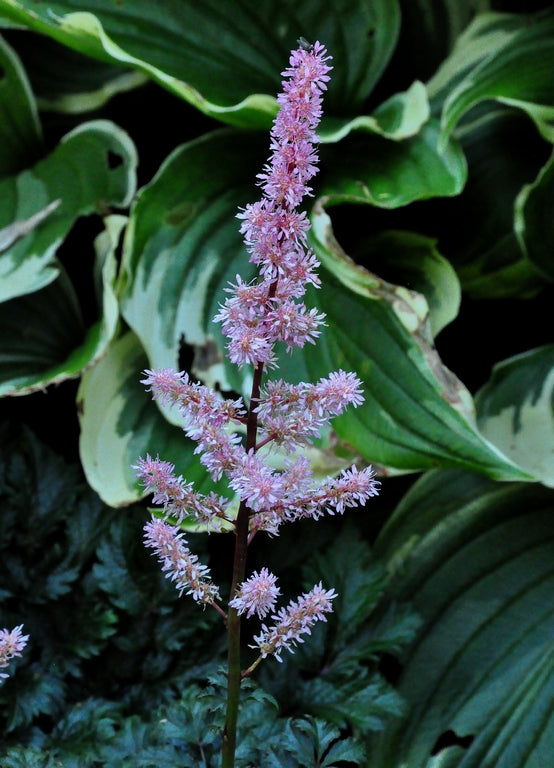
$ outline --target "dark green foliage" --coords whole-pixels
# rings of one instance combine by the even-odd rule
[[[0,689],[0,711],[4,740],[0,748],[1,768],[160,768],[218,766],[225,704],[225,673],[217,667],[223,662],[224,628],[214,612],[200,610],[190,599],[180,598],[141,543],[141,527],[148,514],[142,506],[120,511],[107,508],[85,484],[78,469],[68,465],[39,442],[27,429],[17,436],[4,430],[0,460],[0,489],[4,523],[0,535],[1,625],[11,627],[22,622],[31,639],[22,656],[10,666],[11,676]],[[270,658],[243,685],[237,766],[251,768],[347,766],[357,763],[364,751],[364,737],[402,710],[400,699],[376,672],[382,652],[394,653],[412,636],[415,618],[404,611],[376,619],[372,618],[385,583],[384,574],[353,527],[349,527],[324,551],[307,562],[301,546],[290,560],[285,584],[320,581],[334,583],[339,594],[335,615],[292,654],[284,653],[282,665]],[[206,542],[205,535],[193,538],[196,550]],[[278,541],[275,570],[280,570]]]
[[[333,585],[338,595],[327,623],[318,625],[304,644],[299,646],[294,655],[285,654],[281,664],[271,659],[262,669],[259,677],[265,688],[275,696],[286,713],[309,713],[335,723],[341,727],[350,726],[358,735],[382,729],[388,718],[402,713],[402,701],[377,671],[382,652],[396,653],[413,638],[418,622],[417,618],[406,609],[390,607],[384,616],[373,615],[385,588],[386,578],[382,568],[372,558],[369,548],[353,525],[348,525],[331,545],[315,556],[303,570],[303,584],[310,585],[322,579],[325,585]]]

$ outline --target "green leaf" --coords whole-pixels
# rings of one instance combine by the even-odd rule
[[[554,344],[529,351],[495,365],[491,378],[476,396],[479,428],[485,437],[530,474],[546,485],[554,488]]]
[[[431,333],[434,337],[458,315],[461,298],[460,284],[454,270],[447,260],[436,249],[436,240],[412,232],[387,230],[374,235],[367,235],[356,241],[354,260],[359,263],[376,265],[381,274],[386,274],[388,280],[393,283],[406,286],[424,296],[429,309],[429,320]]]
[[[429,334],[427,301],[420,294],[389,284],[353,265],[335,242],[328,218],[319,203],[313,215],[314,235],[312,244],[322,262],[322,290],[308,292],[307,306],[317,306],[328,314],[328,327],[316,348],[312,347],[281,357],[281,371],[285,379],[314,381],[341,367],[358,372],[366,388],[366,404],[334,422],[335,433],[368,461],[401,471],[456,464],[501,477],[520,479],[527,476],[480,436],[473,425],[473,403],[463,385],[441,365]],[[250,186],[263,156],[257,136],[220,131],[178,148],[166,161],[151,184],[144,188],[131,213],[121,272],[121,312],[146,349],[150,368],[179,367],[179,353],[183,347],[193,352],[192,373],[205,383],[225,391],[248,392],[248,372],[239,371],[226,360],[219,327],[211,323],[228,283],[239,273],[247,281],[253,272],[240,241],[235,214],[238,206],[255,196]]]
[[[356,371],[364,384],[365,403],[361,406],[350,410],[332,422],[337,435],[370,462],[399,470],[419,469],[437,466],[464,466],[498,478],[529,479],[528,475],[507,459],[478,432],[475,426],[471,396],[460,381],[443,365],[434,347],[427,324],[428,308],[423,296],[405,288],[389,284],[350,261],[334,238],[329,218],[318,203],[312,215],[314,246],[322,265],[321,275],[324,288],[314,298],[327,316],[328,327],[316,349],[303,349],[303,365],[297,376],[307,372],[308,380],[315,380],[330,369],[342,368]],[[298,356],[289,358],[298,368]],[[282,367],[290,374],[286,360]]]
[[[442,62],[427,84],[427,90],[433,106],[433,112],[437,111],[454,89],[475,69],[485,61],[496,56],[504,47],[512,45],[512,42],[526,22],[526,18],[518,14],[486,12],[478,14],[457,38],[450,54]],[[449,0],[450,4],[455,0]]]
[[[136,152],[130,139],[123,131],[108,121],[94,121],[83,124],[65,136],[51,154],[31,168],[14,177],[0,181],[0,229],[14,222],[28,218],[54,200],[61,199],[61,205],[36,228],[24,237],[20,238],[0,256],[0,302],[37,291],[55,280],[60,270],[55,254],[77,217],[97,212],[105,212],[106,205],[127,206],[135,191]]]
[[[535,181],[523,187],[515,202],[515,230],[522,251],[536,269],[550,281],[554,283],[554,260],[552,256],[554,249],[554,228],[552,224],[552,201],[554,197],[554,153],[540,171]]]
[[[423,79],[428,78],[446,58],[459,35],[471,19],[479,3],[474,0],[400,0],[402,19],[401,35],[397,51],[398,57],[404,65],[403,69],[407,69],[406,62],[410,63],[409,69],[411,75]]]
[[[366,203],[387,209],[392,209],[407,205],[417,200],[456,195],[462,190],[466,179],[466,162],[463,154],[456,141],[450,141],[442,151],[437,145],[441,136],[437,121],[431,120],[423,126],[417,135],[399,142],[367,133],[357,132],[349,136],[336,146],[322,146],[321,157],[322,170],[320,192],[327,205],[349,202],[354,203]]]
[[[17,173],[37,161],[43,152],[42,132],[33,96],[24,70],[16,54],[0,36],[0,178]]]
[[[398,141],[416,135],[429,118],[430,112],[426,89],[421,82],[415,81],[407,91],[395,95],[382,104],[370,115],[359,116],[352,119],[323,116],[322,123],[318,132],[323,143],[337,142],[353,131],[365,131],[389,139]]]
[[[48,3],[32,0],[0,0],[0,17],[45,34],[89,56],[137,69],[207,114],[235,125],[266,127],[275,113],[274,94],[279,90],[279,76],[299,35],[323,41],[333,56],[336,75],[329,91],[329,110],[336,114],[354,114],[363,103],[386,66],[396,44],[400,19],[397,0],[348,0],[339,6],[328,4],[323,8],[314,0],[299,5],[291,0],[261,0],[256,3],[243,2],[224,4],[211,0],[198,4],[167,0],[162,4],[139,0],[131,4],[114,4],[108,0],[96,0],[92,13],[90,3],[77,1]]]
[[[59,768],[59,763],[53,755],[44,751],[41,747],[31,745],[23,747],[13,747],[9,748],[6,754],[2,756],[4,768]]]
[[[297,743],[297,757],[301,765],[310,768],[314,766],[321,766],[321,768],[330,768],[337,765],[337,761],[343,760],[360,761],[365,757],[363,748],[352,739],[340,739],[340,732],[338,728],[315,718],[308,717],[303,719],[293,719],[290,723],[290,729]]]
[[[73,286],[62,267],[56,280],[37,292],[25,295],[0,304],[0,395],[26,394],[80,375],[82,371],[102,356],[117,327],[119,312],[114,290],[117,265],[115,255],[120,233],[126,222],[124,217],[113,215],[104,220],[106,228],[96,239],[96,267],[99,286],[99,303],[102,309],[100,319],[86,330]]]
[[[377,539],[375,554],[384,559],[391,575],[390,594],[397,599],[410,601],[424,622],[404,661],[398,689],[412,707],[404,720],[390,727],[377,743],[369,761],[373,768],[399,768],[406,765],[430,768],[443,763],[430,755],[440,736],[448,731],[467,739],[465,748],[453,750],[446,765],[473,768],[501,765],[505,768],[549,764],[552,746],[554,687],[554,657],[551,640],[554,629],[554,615],[550,599],[554,585],[554,492],[536,484],[501,484],[457,471],[430,472],[413,485]]]
[[[239,271],[246,280],[254,271],[247,261],[236,219],[237,208],[257,194],[254,184],[256,174],[262,166],[268,140],[252,134],[224,130],[210,134],[176,149],[167,159],[152,182],[143,188],[130,214],[130,224],[124,246],[121,274],[121,308],[124,318],[140,339],[152,368],[178,367],[179,349],[185,345],[194,353],[192,372],[208,385],[220,384],[223,391],[235,389],[239,380],[232,366],[223,367],[222,342],[219,328],[211,322],[224,295],[223,290]]]
[[[554,141],[554,84],[551,74],[554,67],[554,14],[549,12],[526,17],[522,16],[516,17],[519,28],[516,32],[513,16],[496,16],[477,20],[458,41],[459,51],[467,50],[472,66],[467,73],[445,99],[442,115],[442,129],[441,146],[445,146],[448,137],[462,117],[479,102],[492,98],[504,104],[520,108],[533,119],[543,137],[549,141]],[[487,49],[486,43],[492,33],[502,43]],[[476,45],[480,45],[479,62],[475,62]],[[462,62],[458,59],[458,73]]]
[[[526,258],[514,231],[518,224],[517,202],[526,184],[540,169],[550,155],[550,148],[537,134],[527,117],[515,110],[495,107],[480,110],[481,114],[459,132],[459,138],[468,163],[468,182],[460,196],[447,207],[442,214],[447,222],[441,240],[443,251],[448,254],[457,271],[464,290],[476,298],[529,297],[535,295],[545,282],[530,260]],[[542,213],[542,226],[547,229],[549,224],[548,211]],[[533,239],[534,231],[529,234],[531,248],[541,248]],[[523,220],[519,214],[519,226]]]
[[[149,81],[145,74],[119,65],[91,59],[66,46],[60,44],[51,38],[25,30],[11,31],[8,36],[21,60],[31,84],[38,105],[41,110],[75,114],[94,110],[102,106],[115,95],[137,87]]]
[[[110,344],[105,356],[83,375],[77,397],[77,405],[81,428],[80,441],[80,456],[87,480],[105,502],[115,507],[129,504],[145,494],[136,481],[134,467],[139,457],[149,453],[156,454],[175,464],[177,473],[181,473],[190,481],[194,481],[199,492],[204,487],[211,488],[212,484],[206,472],[193,452],[195,445],[184,436],[182,430],[168,424],[140,382],[148,361],[140,344],[132,333],[128,333]]]

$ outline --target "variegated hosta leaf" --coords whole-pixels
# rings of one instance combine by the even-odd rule
[[[356,371],[365,384],[366,404],[334,421],[335,432],[367,460],[383,466],[388,471],[405,471],[440,465],[462,465],[497,477],[521,479],[528,476],[506,458],[479,434],[473,422],[471,398],[463,386],[442,364],[432,344],[428,326],[428,307],[423,296],[398,286],[392,286],[351,263],[334,241],[329,218],[320,207],[312,217],[315,226],[313,244],[322,262],[322,289],[308,292],[307,306],[316,305],[327,313],[328,327],[317,345],[282,357],[281,374],[292,381],[317,379],[338,368]],[[245,368],[240,372],[226,360],[219,328],[211,322],[229,280],[252,275],[237,229],[236,206],[257,197],[252,181],[265,153],[256,137],[225,130],[179,148],[168,159],[153,182],[143,189],[131,215],[124,251],[120,290],[123,315],[140,339],[152,368],[179,367],[180,352],[187,349],[193,353],[192,373],[223,391],[233,390],[248,394],[250,374]]]
[[[548,345],[516,356],[495,365],[490,381],[476,394],[479,427],[482,433],[507,456],[545,485],[554,487],[554,345]]]
[[[486,765],[513,768],[548,765],[552,754],[554,674],[552,591],[554,587],[554,492],[538,484],[494,483],[487,479],[458,471],[435,471],[422,477],[404,498],[376,541],[375,554],[386,562],[390,576],[390,596],[413,606],[424,622],[403,659],[398,691],[408,703],[408,714],[375,739],[368,763],[374,768],[439,768],[482,768]],[[462,745],[441,748],[445,743]]]

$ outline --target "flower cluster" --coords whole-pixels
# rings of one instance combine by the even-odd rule
[[[315,130],[321,116],[322,93],[329,79],[326,50],[317,42],[309,52],[301,48],[291,53],[289,68],[282,73],[286,79],[278,99],[280,108],[271,132],[271,156],[259,178],[263,193],[261,201],[246,206],[238,215],[242,220],[241,231],[252,262],[258,266],[260,279],[250,284],[244,283],[239,276],[229,290],[230,295],[214,320],[221,322],[223,333],[229,337],[228,356],[233,363],[277,367],[274,349],[276,342],[284,342],[287,348],[301,347],[307,342],[314,343],[325,317],[314,309],[308,310],[301,300],[309,283],[317,287],[320,281],[315,271],[319,264],[313,252],[306,248],[306,234],[309,228],[309,222],[305,213],[296,210],[304,196],[312,192],[307,182],[317,173],[315,145],[317,141]]]
[[[280,609],[278,613],[271,617],[274,623],[269,627],[263,624],[261,633],[254,637],[255,645],[250,647],[259,648],[262,659],[270,654],[274,654],[277,660],[281,662],[280,653],[283,648],[293,652],[293,646],[303,642],[302,634],[311,634],[311,627],[318,621],[327,621],[324,614],[332,611],[331,601],[337,596],[333,589],[325,591],[320,583],[313,587],[311,591],[302,595],[297,601],[291,601],[287,607]]]
[[[19,625],[10,632],[6,629],[0,630],[0,669],[6,668],[13,657],[19,657],[29,638],[29,635],[22,635],[23,625]],[[8,678],[9,674],[0,672],[0,679]]]
[[[281,524],[308,517],[317,519],[325,513],[342,513],[345,508],[363,504],[379,491],[372,468],[344,470],[338,478],[330,478],[323,483],[314,481],[308,461],[302,454],[289,459],[281,472],[268,465],[267,458],[260,450],[262,443],[286,441],[286,448],[293,453],[297,444],[319,434],[319,429],[333,416],[342,412],[348,403],[356,406],[363,402],[360,380],[352,373],[336,372],[314,384],[287,385],[280,381],[270,382],[251,407],[257,416],[262,439],[254,449],[243,446],[241,435],[229,428],[234,420],[236,429],[243,425],[242,406],[236,401],[220,401],[212,417],[205,415],[215,394],[206,387],[189,384],[187,374],[163,370],[159,372],[147,371],[145,382],[155,398],[164,399],[168,392],[183,414],[186,434],[196,441],[200,459],[216,481],[226,475],[230,489],[252,510],[251,529],[277,533]],[[162,505],[166,515],[178,522],[189,516],[212,530],[219,530],[224,519],[233,520],[230,501],[214,494],[203,496],[174,474],[174,468],[170,463],[148,456],[137,463],[138,476],[147,490],[154,492],[154,502]],[[191,392],[195,395],[192,405],[187,401]]]
[[[309,182],[317,170],[316,131],[321,115],[322,96],[330,76],[326,48],[316,42],[313,46],[301,44],[292,53],[278,101],[280,108],[271,132],[271,156],[258,178],[263,198],[239,211],[240,227],[251,262],[259,268],[257,278],[246,284],[238,274],[215,318],[228,340],[226,353],[233,364],[253,366],[254,372],[250,401],[223,399],[208,387],[191,381],[187,373],[170,370],[146,371],[143,383],[156,399],[179,409],[187,436],[193,440],[202,463],[216,482],[225,476],[230,490],[239,500],[238,518],[233,501],[214,494],[202,495],[177,475],[170,463],[148,456],[137,463],[138,478],[162,508],[164,520],[154,519],[146,527],[146,544],[155,550],[167,574],[180,590],[224,613],[215,602],[219,596],[207,570],[189,550],[179,526],[186,517],[202,524],[210,531],[232,526],[244,539],[235,552],[244,552],[257,530],[277,534],[281,525],[301,518],[343,513],[346,508],[363,504],[379,490],[371,468],[345,470],[337,476],[317,481],[299,447],[311,442],[329,422],[349,405],[357,407],[363,403],[363,387],[356,374],[338,370],[314,383],[289,384],[280,379],[262,381],[265,370],[278,368],[277,343],[289,350],[316,341],[325,316],[303,304],[307,286],[320,287],[317,256],[307,246],[308,216],[298,208],[303,198],[312,192]],[[264,625],[255,640],[261,658],[293,647],[317,620],[324,620],[336,593],[319,585],[273,615],[270,627]],[[279,592],[275,576],[264,567],[243,581],[244,561],[236,572],[229,607],[239,615],[264,619],[274,608]],[[278,445],[285,451],[286,459],[280,471],[270,465],[270,450]]]
[[[220,597],[217,587],[209,578],[209,567],[199,564],[198,557],[190,552],[183,533],[179,528],[171,526],[160,520],[154,519],[145,525],[145,546],[150,547],[154,550],[162,564],[162,571],[166,572],[168,578],[174,581],[180,594],[184,592],[191,595],[195,601],[207,604],[212,604]]]
[[[235,608],[241,616],[244,612],[249,619],[255,612],[259,618],[264,618],[267,613],[274,608],[277,597],[280,595],[280,590],[276,585],[277,577],[269,572],[267,568],[262,568],[260,572],[254,572],[238,589],[233,599],[229,602],[229,606]]]

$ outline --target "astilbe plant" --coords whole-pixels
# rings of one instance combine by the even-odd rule
[[[298,450],[320,434],[320,430],[349,405],[358,406],[363,402],[361,382],[355,374],[340,370],[314,384],[290,384],[277,378],[263,382],[264,373],[278,368],[277,344],[281,342],[287,351],[316,341],[325,316],[301,301],[308,285],[319,287],[317,256],[307,247],[308,216],[298,210],[303,197],[311,193],[309,182],[317,171],[316,128],[322,115],[322,98],[331,70],[325,46],[301,41],[290,56],[290,66],[283,73],[283,91],[278,97],[279,110],[271,132],[271,157],[258,177],[263,193],[260,201],[246,206],[238,215],[250,259],[258,268],[258,277],[246,284],[238,274],[215,318],[228,338],[227,353],[232,364],[254,368],[249,402],[222,400],[214,390],[190,380],[188,375],[170,370],[147,371],[143,382],[160,402],[176,406],[183,418],[186,434],[197,443],[196,452],[215,482],[225,476],[229,487],[240,500],[238,514],[232,500],[212,493],[203,496],[177,475],[172,464],[148,455],[137,462],[138,477],[163,512],[145,525],[145,543],[155,551],[167,576],[174,581],[178,590],[215,609],[226,623],[228,636],[228,680],[226,714],[222,745],[222,766],[233,767],[241,680],[250,675],[263,658],[290,650],[331,610],[335,592],[320,583],[288,605],[275,611],[279,590],[276,576],[264,568],[246,578],[247,549],[259,530],[275,536],[283,523],[337,513],[364,503],[378,492],[378,484],[370,467],[358,471],[355,466],[321,482],[314,480],[308,460]],[[226,609],[208,570],[190,550],[180,524],[190,518],[214,532],[234,527],[235,549],[230,600]],[[259,655],[249,668],[241,671],[241,618],[254,616],[267,621],[253,640]],[[271,448],[277,444],[287,455],[283,469],[277,472],[268,461]]]
[[[22,634],[23,625],[20,625],[9,631],[5,629],[0,630],[0,669],[6,668],[11,660],[15,657],[19,657],[27,642],[30,636]],[[8,673],[0,672],[0,681],[8,677]]]

